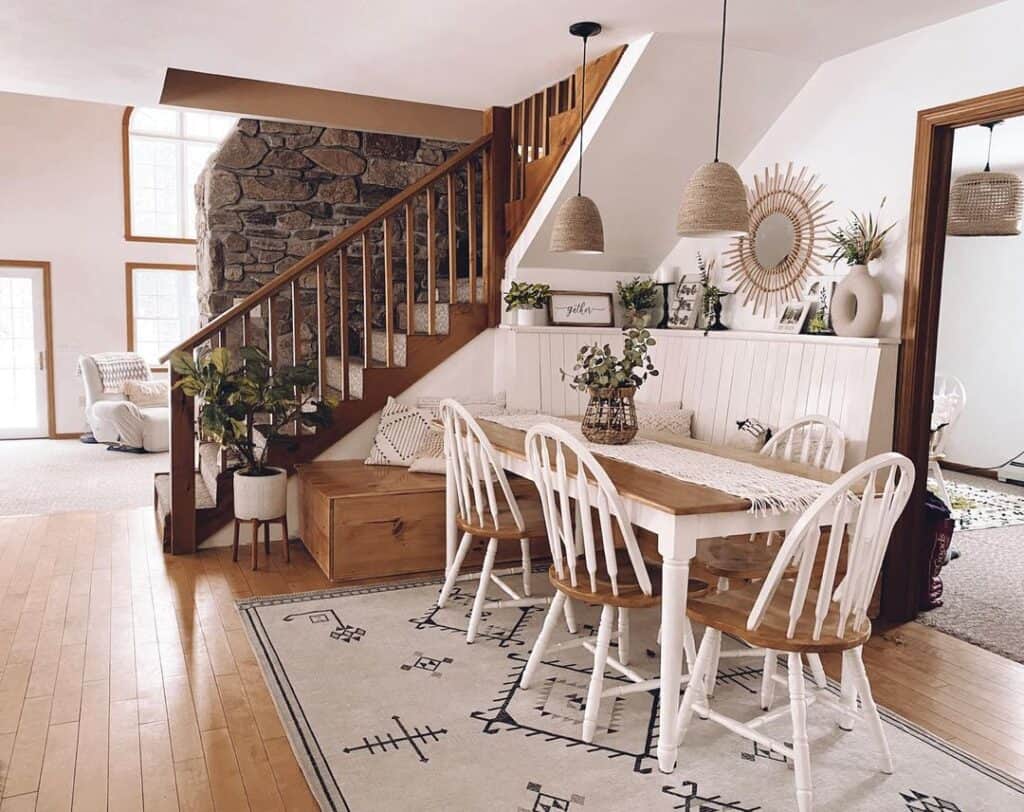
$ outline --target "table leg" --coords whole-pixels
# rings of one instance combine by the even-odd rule
[[[458,531],[456,524],[457,508],[457,496],[455,488],[454,475],[451,461],[446,461],[446,512],[445,517],[446,539],[445,571],[446,575],[454,559],[457,547]]]

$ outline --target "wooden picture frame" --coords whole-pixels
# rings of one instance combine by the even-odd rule
[[[776,332],[791,334],[800,334],[806,322],[812,302],[805,300],[795,300],[786,303],[783,307],[775,327]]]
[[[676,284],[675,295],[669,305],[670,311],[667,323],[668,328],[681,330],[694,329],[698,326],[702,313],[702,307],[704,295],[704,287],[700,274],[689,274],[681,277]]]
[[[553,326],[584,326],[607,327],[614,326],[614,306],[612,293],[569,291],[552,291],[548,303],[549,323]]]

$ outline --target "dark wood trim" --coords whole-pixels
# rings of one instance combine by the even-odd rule
[[[484,112],[484,131],[492,136],[491,144],[484,165],[483,191],[484,207],[483,211],[486,255],[483,259],[484,287],[488,312],[488,326],[497,326],[501,321],[501,281],[504,275],[506,252],[506,241],[505,206],[509,199],[510,187],[511,113],[508,107],[492,107]]]
[[[882,580],[881,612],[884,619],[895,623],[915,618],[922,601],[932,544],[925,531],[923,509],[928,458],[930,417],[933,389],[954,129],[1024,114],[1024,86],[920,111],[918,116],[908,232],[908,253],[903,305],[902,336],[896,391],[894,449],[910,457],[918,473],[911,499],[892,536]]]
[[[137,235],[133,233],[131,210],[131,182],[130,159],[130,120],[134,107],[128,106],[124,111],[122,118],[122,164],[123,186],[124,220],[124,237],[126,241],[137,242],[181,244],[196,244],[196,240],[192,238],[183,238]]]
[[[138,269],[182,271],[196,271],[198,266],[186,264],[138,262],[126,262],[125,267],[125,308],[127,321],[126,328],[126,349],[130,352],[135,352],[134,338],[133,270]],[[169,367],[161,366],[151,367],[151,371],[165,372]]]
[[[976,467],[945,460],[940,461],[941,468],[957,472],[995,480],[999,478],[996,470]]]

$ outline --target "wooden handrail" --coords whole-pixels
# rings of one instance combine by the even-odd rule
[[[487,132],[404,190],[297,262],[282,273],[249,295],[240,302],[214,319],[194,334],[163,355],[160,360],[165,363],[175,352],[193,350],[219,332],[227,325],[246,313],[314,267],[322,260],[360,236],[382,220],[403,209],[407,203],[439,181],[460,168],[492,143],[493,133]]]

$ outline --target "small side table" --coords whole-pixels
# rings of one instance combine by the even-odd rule
[[[290,562],[289,534],[286,514],[282,516],[268,520],[254,519],[234,519],[234,527],[232,551],[232,559],[237,562],[238,558],[240,525],[247,523],[252,524],[251,545],[251,567],[254,571],[258,569],[259,529],[262,524],[264,531],[264,539],[265,553],[268,557],[271,551],[270,524],[281,524],[283,535],[282,541],[284,549],[284,559],[286,563]]]

